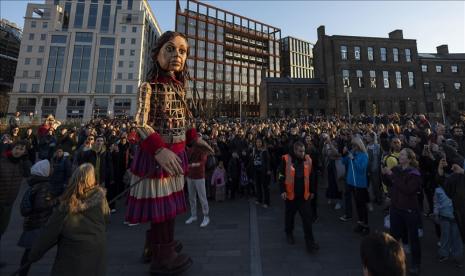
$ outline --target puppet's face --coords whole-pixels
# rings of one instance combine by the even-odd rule
[[[179,72],[183,70],[187,56],[188,45],[185,39],[181,36],[177,36],[172,39],[163,45],[157,57],[157,61],[162,69],[169,72]]]

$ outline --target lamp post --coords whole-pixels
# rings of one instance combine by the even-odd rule
[[[443,85],[441,88],[441,92],[436,95],[438,100],[440,101],[442,116],[443,120],[443,124],[446,125],[446,121],[444,111],[443,101],[445,98],[445,88]]]
[[[242,74],[240,77],[240,84],[239,95],[240,93],[239,98],[239,105],[240,111],[239,109],[240,121],[240,125],[242,122]]]
[[[347,109],[348,115],[349,123],[351,126],[351,120],[350,103],[350,94],[352,93],[352,89],[351,87],[348,79],[344,79],[344,92],[346,95],[347,102],[347,106],[348,110]]]

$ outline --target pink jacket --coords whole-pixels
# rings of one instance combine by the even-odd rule
[[[214,171],[212,175],[211,182],[211,186],[224,186],[225,184],[225,169],[221,169],[217,167]]]

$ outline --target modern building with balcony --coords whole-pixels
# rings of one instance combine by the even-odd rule
[[[313,57],[313,44],[304,40],[288,36],[281,40],[281,60],[282,76],[293,78],[314,78]]]
[[[206,116],[228,116],[239,117],[239,111],[245,117],[259,117],[259,87],[263,77],[280,77],[280,45],[281,33],[280,29],[258,21],[193,0],[187,0],[183,9],[181,3],[177,0],[176,13],[176,31],[187,35],[190,48],[190,55],[187,62],[191,78],[193,79],[190,98],[203,104],[206,111]]]
[[[137,87],[144,81],[151,66],[151,50],[161,31],[147,0],[46,0],[44,4],[28,4],[25,16],[23,35],[13,89],[10,95],[9,112],[19,111],[27,113],[34,112],[38,118],[53,114],[60,120],[87,120],[94,117],[110,116],[108,117],[135,115],[137,100]]]

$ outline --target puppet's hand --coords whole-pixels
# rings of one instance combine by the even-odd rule
[[[183,174],[183,170],[181,166],[182,162],[180,158],[172,151],[166,148],[162,148],[155,154],[155,158],[158,163],[159,163],[161,167],[171,175],[173,176],[177,176]]]

